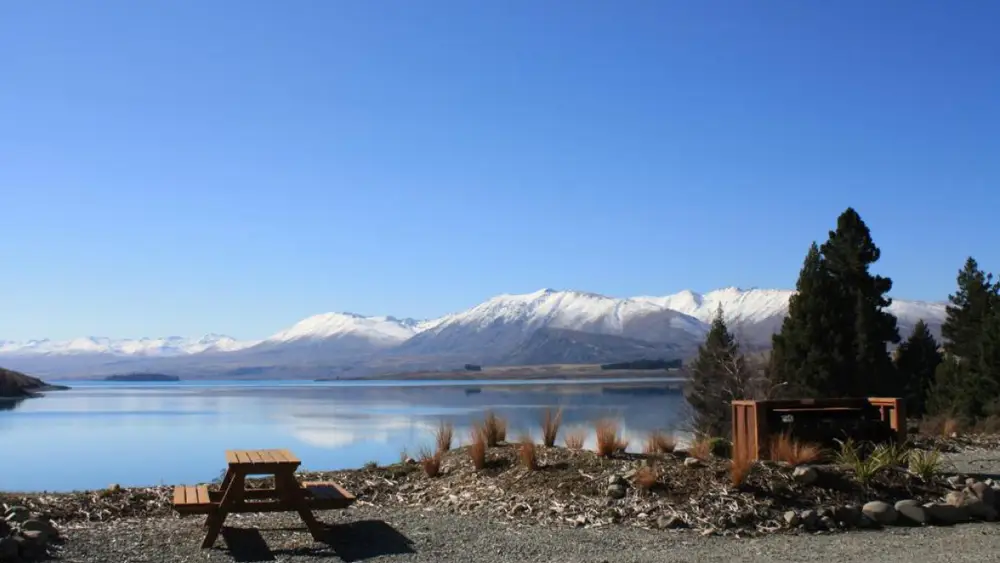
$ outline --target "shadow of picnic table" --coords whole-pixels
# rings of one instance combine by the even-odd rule
[[[379,520],[363,520],[349,523],[327,525],[324,540],[318,546],[289,549],[271,549],[259,531],[253,528],[238,528],[224,527],[221,533],[230,554],[234,561],[244,563],[271,561],[277,561],[276,555],[287,555],[325,557],[335,555],[345,562],[350,563],[387,555],[399,555],[416,553],[412,546],[412,541],[387,523]],[[301,528],[275,528],[275,530],[301,531]]]

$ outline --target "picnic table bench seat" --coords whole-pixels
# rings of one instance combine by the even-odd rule
[[[208,489],[207,485],[199,485],[193,486],[179,485],[174,488],[173,506],[176,511],[182,514],[204,514],[210,512],[213,506]]]
[[[310,507],[319,510],[324,510],[343,509],[352,505],[356,500],[355,496],[347,491],[337,483],[331,482],[304,482],[302,485],[307,493],[307,501]]]

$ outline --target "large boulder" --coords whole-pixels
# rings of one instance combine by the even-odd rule
[[[968,521],[970,517],[968,510],[964,507],[945,503],[927,503],[922,506],[931,523],[939,525],[952,525]]]
[[[929,518],[925,509],[918,501],[911,499],[897,501],[894,506],[900,520],[906,523],[917,525],[923,525],[929,523]]]
[[[962,508],[967,511],[968,515],[973,518],[989,521],[997,520],[998,514],[997,510],[994,506],[988,505],[979,498],[971,488],[966,488],[965,490],[959,491],[953,491],[947,494],[945,498],[945,503],[954,506]]]
[[[891,525],[895,523],[898,517],[898,514],[893,506],[883,501],[872,501],[865,504],[862,508],[862,513],[878,524],[883,525]]]
[[[807,466],[798,466],[793,470],[792,479],[796,482],[803,485],[812,485],[818,480],[819,476],[817,471],[815,468]]]

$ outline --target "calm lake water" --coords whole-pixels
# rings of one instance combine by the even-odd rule
[[[421,447],[433,444],[433,431],[442,420],[453,422],[457,439],[465,441],[472,424],[489,408],[508,419],[510,440],[526,430],[538,438],[540,413],[549,406],[563,407],[563,428],[585,426],[591,429],[586,446],[593,448],[592,423],[601,418],[617,418],[635,450],[651,429],[677,429],[683,400],[679,393],[665,391],[665,382],[614,382],[615,392],[608,392],[609,382],[330,382],[189,382],[167,383],[64,382],[73,390],[49,393],[44,397],[0,405],[0,445],[5,457],[0,476],[0,491],[60,491],[99,488],[114,483],[129,486],[206,482],[218,477],[224,466],[224,449],[289,448],[303,460],[303,469],[335,469],[359,467],[367,462],[396,463],[404,447],[414,458]]]

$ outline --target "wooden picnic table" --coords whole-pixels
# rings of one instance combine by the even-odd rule
[[[298,513],[314,539],[321,541],[326,527],[314,517],[312,510],[347,508],[356,498],[334,482],[308,482],[300,484],[294,474],[301,464],[300,460],[287,449],[270,449],[265,450],[227,450],[225,454],[228,467],[219,491],[209,491],[207,485],[191,486],[176,486],[174,493],[174,509],[183,514],[204,513],[208,515],[205,524],[207,532],[201,548],[211,547],[215,542],[229,513],[294,511]],[[246,477],[251,476],[273,476],[275,488],[246,489]]]

